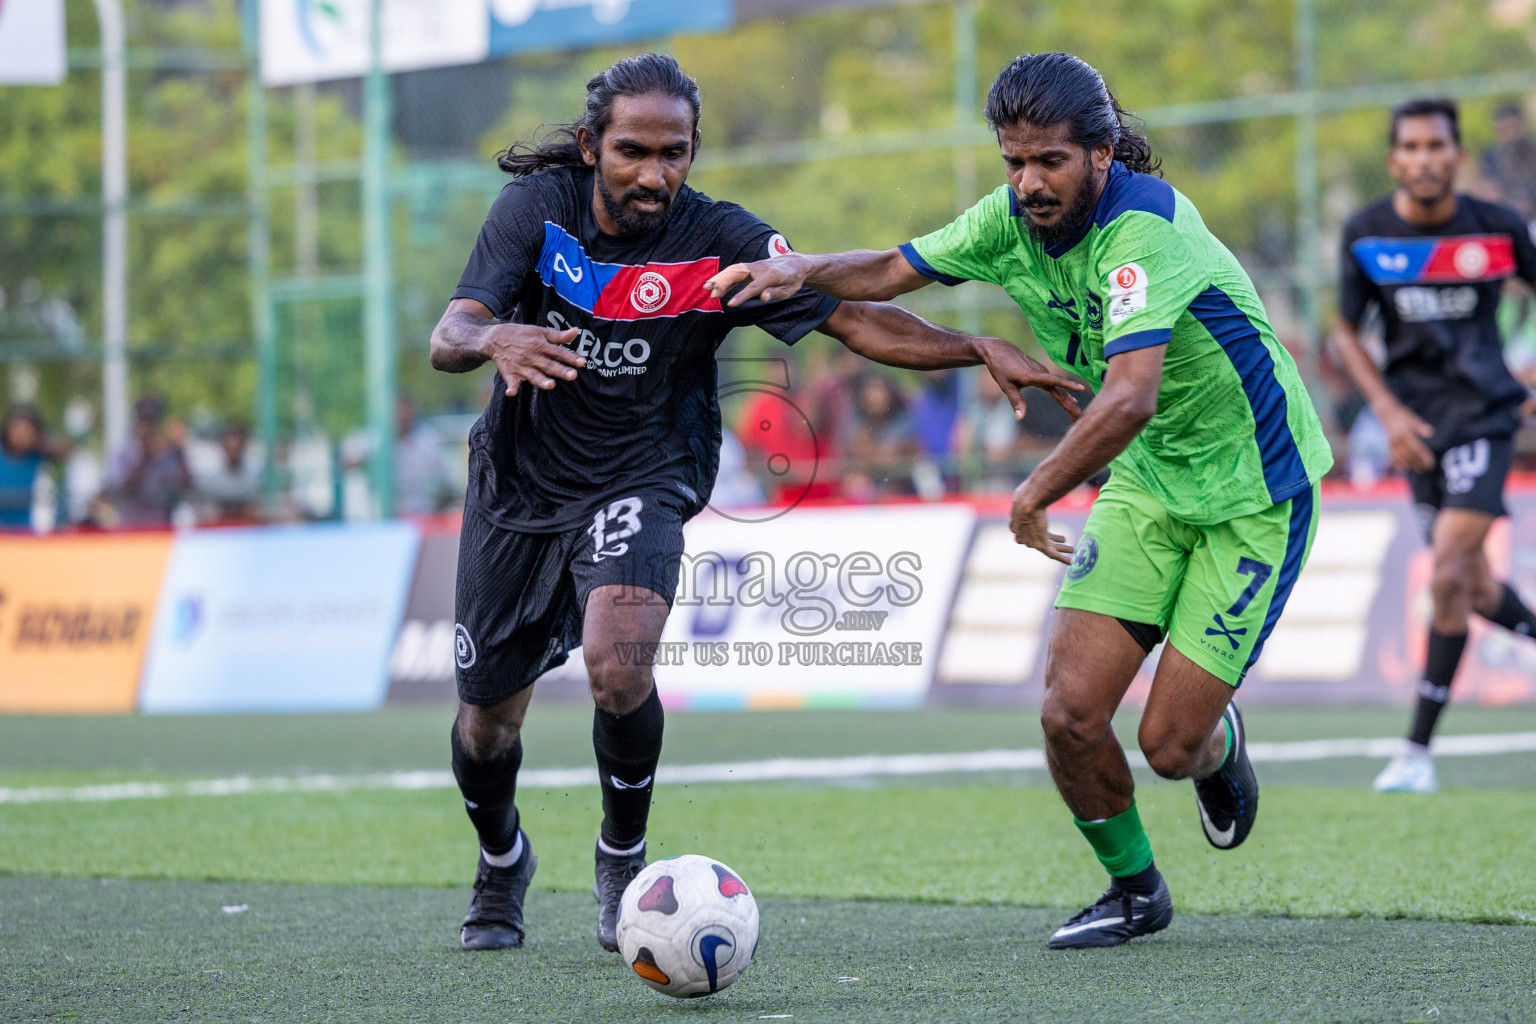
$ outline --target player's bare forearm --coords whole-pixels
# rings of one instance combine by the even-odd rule
[[[1378,416],[1383,416],[1402,408],[1401,403],[1387,387],[1379,370],[1360,344],[1357,327],[1348,321],[1339,319],[1334,338],[1334,347],[1347,376]]]
[[[1030,513],[1042,511],[1096,474],[1124,449],[1155,415],[1165,346],[1156,346],[1111,357],[1105,387],[1048,458],[1040,463],[1015,493],[1015,510]]]
[[[586,365],[586,360],[567,347],[581,332],[575,328],[560,330],[494,320],[489,308],[473,299],[454,299],[432,333],[431,358],[434,368],[448,372],[468,372],[488,361],[494,362],[506,385],[506,396],[513,397],[524,382],[545,390],[553,388],[558,380],[575,381],[578,370]]]
[[[727,306],[738,306],[754,297],[769,302],[786,299],[807,287],[826,295],[849,300],[884,301],[931,283],[931,279],[918,272],[898,249],[882,251],[860,250],[829,254],[789,253],[766,260],[727,267],[704,284],[714,298],[722,298],[740,286],[726,301]]]
[[[1071,392],[1084,390],[1083,384],[1064,374],[1055,373],[1002,339],[973,336],[934,324],[909,311],[890,304],[842,301],[819,330],[837,339],[856,354],[876,362],[905,369],[932,370],[984,364],[1009,399],[1020,419],[1026,407],[1020,393],[1023,388],[1038,387],[1048,391],[1074,419],[1081,413]]]
[[[1400,469],[1427,472],[1435,466],[1435,456],[1425,442],[1434,436],[1434,428],[1401,402],[1386,385],[1381,373],[1359,343],[1357,330],[1353,324],[1341,319],[1335,334],[1335,349],[1347,375],[1365,398],[1387,433],[1392,463]]]
[[[484,364],[489,358],[484,348],[490,329],[496,322],[489,308],[473,300],[454,299],[432,332],[430,344],[431,363],[436,370],[453,373],[469,372]]]
[[[982,347],[993,339],[978,338],[934,324],[911,312],[890,304],[846,300],[839,305],[819,330],[839,341],[856,354],[883,364],[906,369],[929,370],[984,364]]]
[[[845,299],[885,301],[929,284],[931,280],[917,271],[897,248],[883,251],[863,250],[804,256],[811,266],[805,277],[805,286],[822,293]]]

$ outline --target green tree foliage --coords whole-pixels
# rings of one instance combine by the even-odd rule
[[[692,184],[753,209],[805,250],[890,246],[938,226],[1005,179],[994,147],[976,147],[972,187],[948,142],[956,120],[954,18],[949,4],[903,5],[751,22],[728,33],[661,40],[699,80],[703,97],[703,155]],[[131,71],[131,339],[135,388],[162,390],[176,411],[251,416],[254,377],[247,282],[245,77],[242,71],[197,72]],[[1099,3],[986,0],[977,7],[976,95],[983,98],[996,71],[1019,52],[1066,48],[1099,67],[1123,104],[1150,113],[1180,103],[1272,94],[1293,89],[1293,4],[1284,0],[1105,0]],[[0,88],[0,283],[12,297],[27,276],[78,310],[89,338],[100,336],[100,228],[91,204],[99,197],[100,75],[77,67],[58,88]],[[402,385],[430,409],[484,401],[484,373],[452,378],[429,370],[425,338],[442,310],[500,180],[489,163],[495,151],[579,113],[585,78],[636,46],[512,59],[507,113],[487,127],[473,159],[486,171],[469,185],[400,193],[395,204],[395,317]],[[1389,5],[1317,0],[1318,79],[1324,89],[1531,69],[1536,38],[1533,0],[1397,0]],[[1295,217],[1295,124],[1272,118],[1150,131],[1168,179],[1193,199],[1212,228],[1255,272],[1271,305],[1288,303]],[[341,301],[280,310],[285,425],[309,423],[338,434],[362,419],[360,322],[355,305]],[[1326,114],[1319,127],[1326,241],[1352,208],[1385,190],[1383,109]],[[170,5],[130,0],[130,46],[233,52],[240,45],[236,0]],[[811,139],[836,143],[889,132],[932,133],[931,149],[753,166],[719,159],[726,150]],[[321,272],[352,272],[361,261],[357,184],[339,180],[319,186]],[[353,159],[360,152],[358,119],[344,89],[324,88],[317,104],[320,160]],[[274,275],[293,271],[296,189],[279,187],[270,193]],[[268,92],[270,163],[292,163],[295,125],[292,89]],[[45,400],[56,407],[68,393],[96,393],[96,370],[90,361],[46,363]],[[95,16],[88,0],[68,0],[70,43],[95,46]],[[984,329],[1027,341],[1027,324],[1002,302],[982,311]],[[1474,151],[1490,137],[1490,98],[1465,104],[1465,134]],[[955,294],[931,288],[912,296],[913,306],[957,323]],[[0,347],[25,341],[0,317]],[[736,345],[768,350],[766,338],[746,332]],[[963,112],[972,129],[981,122],[977,109]]]

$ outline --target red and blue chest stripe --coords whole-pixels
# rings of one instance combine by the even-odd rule
[[[722,312],[721,302],[707,294],[702,285],[720,269],[718,256],[680,263],[613,264],[593,261],[579,241],[560,226],[546,220],[544,241],[537,267],[541,281],[568,302],[598,318],[618,321],[674,317],[690,312]]]
[[[1512,239],[1507,234],[1487,234],[1421,238],[1365,237],[1352,243],[1351,250],[1368,277],[1377,285],[1470,283],[1498,280],[1512,276],[1517,271]]]

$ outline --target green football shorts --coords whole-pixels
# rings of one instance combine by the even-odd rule
[[[1310,551],[1318,518],[1317,484],[1293,498],[1256,513],[1215,524],[1194,525],[1174,517],[1158,500],[1120,474],[1113,475],[1094,503],[1054,606],[1072,608],[1158,626],[1180,653],[1236,688],[1259,656],[1282,611]]]

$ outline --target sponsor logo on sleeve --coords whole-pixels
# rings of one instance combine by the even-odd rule
[[[1132,315],[1147,308],[1147,274],[1138,263],[1130,262],[1117,267],[1109,275],[1108,317],[1110,326],[1116,326]]]
[[[782,234],[775,233],[769,240],[767,246],[767,259],[792,253],[793,249]]]

